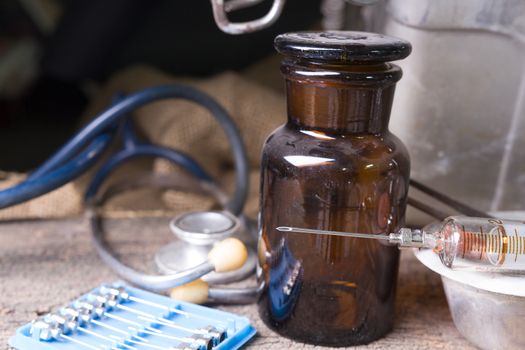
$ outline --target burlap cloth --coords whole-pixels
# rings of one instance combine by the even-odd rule
[[[256,83],[233,72],[227,72],[205,80],[187,79],[176,79],[149,67],[133,67],[118,74],[98,93],[96,99],[86,112],[84,120],[87,121],[109,105],[116,92],[130,93],[151,86],[174,83],[183,83],[196,87],[212,96],[230,113],[241,132],[246,145],[251,169],[249,198],[244,212],[253,217],[258,211],[258,167],[262,145],[269,133],[286,119],[284,95],[261,84]],[[234,175],[233,161],[229,143],[221,127],[205,109],[191,102],[182,100],[162,100],[138,109],[133,115],[137,131],[148,142],[152,142],[175,148],[189,154],[229,191],[233,191]],[[51,218],[72,216],[80,214],[82,210],[82,196],[93,173],[92,171],[77,180],[35,200],[0,211],[0,219],[41,218]],[[108,215],[126,212],[135,216],[162,215],[167,212],[210,206],[212,202],[206,198],[185,193],[170,191],[160,193],[156,191],[143,190],[123,195],[110,202],[107,207]],[[121,178],[138,171],[152,171],[163,173],[181,170],[164,160],[134,161],[119,168],[111,178],[110,182],[117,182]],[[25,175],[3,173],[5,180],[0,182],[0,187],[8,187],[20,181]],[[256,67],[245,75],[254,74],[260,76]]]

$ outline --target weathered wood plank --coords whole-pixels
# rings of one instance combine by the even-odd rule
[[[99,259],[91,244],[88,232],[89,226],[83,219],[66,220],[5,222],[0,224],[0,349],[8,349],[7,340],[19,326],[42,314],[58,307],[102,283],[118,279]],[[448,309],[439,277],[420,264],[409,251],[403,251],[397,299],[397,315],[394,329],[387,337],[361,348],[376,349],[473,349],[454,327]],[[109,240],[126,262],[143,270],[154,271],[152,257],[159,247],[171,239],[167,224],[169,219],[163,218],[142,218],[138,219],[113,219],[108,224]],[[260,334],[250,343],[249,348],[266,349],[322,349],[318,347],[293,342],[277,335],[268,329],[258,317],[255,305],[241,306],[220,306],[225,310],[243,315],[251,319]],[[245,285],[255,282],[247,281],[239,285]]]

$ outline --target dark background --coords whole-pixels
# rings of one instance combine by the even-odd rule
[[[277,34],[289,31],[307,29],[315,26],[320,18],[320,0],[288,0],[280,19],[269,28],[256,33],[234,36],[223,33],[216,26],[209,0],[154,0],[49,0],[59,11],[54,28],[51,32],[45,32],[36,22],[30,11],[17,0],[3,0],[0,4],[0,71],[10,67],[2,67],[2,59],[16,43],[29,38],[38,48],[37,70],[33,79],[21,91],[0,96],[0,171],[28,171],[37,166],[69,138],[78,126],[78,119],[92,97],[86,86],[100,86],[114,73],[133,64],[149,64],[173,75],[206,77],[225,70],[240,70],[274,53],[273,39]],[[231,21],[244,21],[260,17],[268,11],[273,1],[267,0],[260,5],[232,13],[230,17]]]

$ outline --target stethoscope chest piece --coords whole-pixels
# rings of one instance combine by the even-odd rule
[[[226,211],[198,211],[185,213],[174,218],[170,223],[170,229],[175,236],[175,240],[159,250],[155,257],[156,264],[160,272],[164,274],[171,274],[192,268],[206,261],[209,252],[215,243],[233,236],[240,236],[243,226],[238,218]],[[211,284],[217,284],[228,283],[241,280],[249,276],[254,271],[257,260],[256,254],[252,249],[248,249],[248,258],[245,264],[239,269],[229,272],[212,272],[201,278]]]

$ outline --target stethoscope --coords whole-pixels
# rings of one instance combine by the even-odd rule
[[[248,191],[249,167],[245,148],[238,129],[227,112],[212,98],[204,93],[189,86],[177,85],[168,85],[149,88],[126,96],[121,95],[114,99],[112,106],[100,114],[82,129],[56,153],[22,182],[10,188],[0,191],[0,209],[21,203],[49,192],[76,178],[92,167],[119,135],[122,148],[101,165],[85,193],[86,213],[90,220],[94,245],[101,259],[118,275],[129,282],[143,288],[158,291],[162,291],[181,286],[214,272],[228,275],[225,280],[233,280],[247,276],[253,272],[256,259],[253,252],[249,252],[241,241],[231,237],[242,227],[250,226],[242,214]],[[167,275],[149,275],[138,271],[122,263],[104,243],[100,208],[111,195],[138,186],[177,187],[177,179],[169,176],[158,176],[151,174],[115,187],[111,187],[101,190],[104,181],[113,171],[127,161],[144,157],[163,158],[183,168],[193,179],[200,191],[213,195],[223,206],[223,210],[186,213],[172,220],[170,227],[184,244],[178,247],[186,251],[195,247],[209,246],[209,251],[201,249],[196,251],[205,252],[205,260],[193,266],[175,271],[170,269],[161,251],[157,256],[157,263]],[[190,100],[206,108],[221,125],[231,145],[236,171],[234,194],[228,198],[201,166],[187,154],[167,147],[139,142],[132,129],[131,121],[127,119],[128,114],[137,108],[154,101],[175,98]],[[213,288],[205,281],[188,285],[191,291],[188,295],[201,295],[199,302],[210,301],[233,303],[253,302],[263,287],[236,289]],[[185,186],[193,181],[186,181]]]

